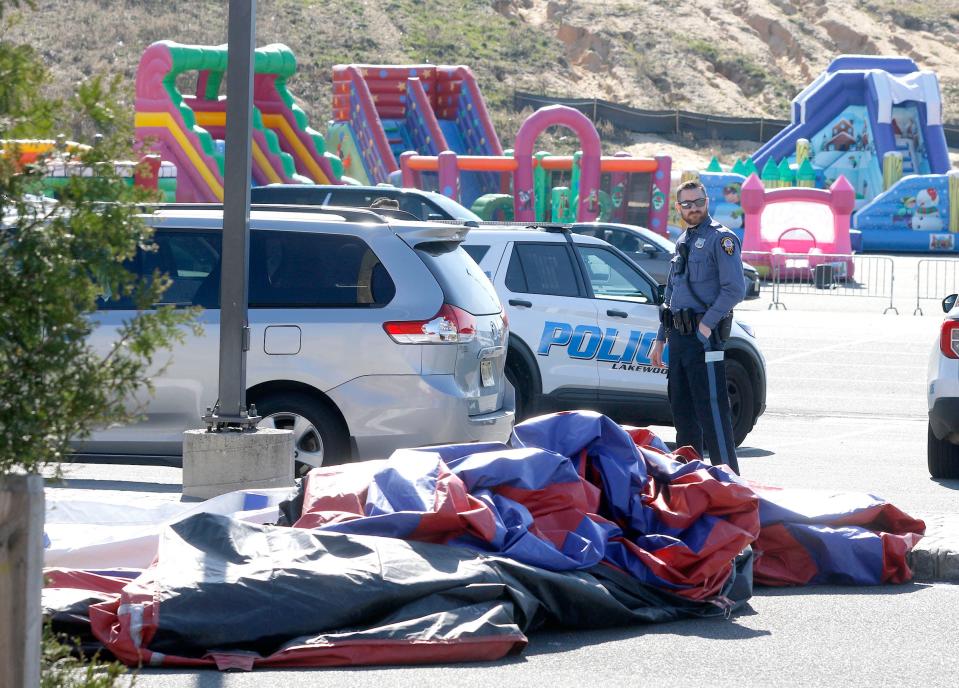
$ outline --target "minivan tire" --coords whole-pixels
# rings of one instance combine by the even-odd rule
[[[745,367],[738,361],[727,358],[725,368],[731,420],[736,447],[741,445],[752,428],[755,402],[755,397],[750,377]]]
[[[959,447],[945,439],[940,440],[935,436],[930,423],[928,427],[927,444],[927,457],[928,469],[931,477],[938,479],[959,479]]]
[[[322,465],[327,466],[343,463],[350,460],[348,434],[341,419],[325,404],[310,395],[299,392],[273,393],[250,401],[256,406],[257,414],[264,418],[277,414],[289,414],[303,417],[313,425],[322,443]],[[299,476],[306,473],[314,466],[296,460],[301,447],[295,445],[294,450],[295,473]]]

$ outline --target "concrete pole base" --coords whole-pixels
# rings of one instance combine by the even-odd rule
[[[182,493],[184,497],[207,499],[230,492],[246,489],[290,487],[294,484],[293,434],[291,430],[259,429],[253,432],[208,432],[202,428],[184,432]]]

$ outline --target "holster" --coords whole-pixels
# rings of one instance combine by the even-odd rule
[[[674,327],[673,315],[670,309],[664,304],[660,305],[659,316],[660,321],[666,331]]]
[[[717,325],[716,330],[717,336],[720,342],[724,343],[729,340],[731,334],[731,330],[733,322],[733,313],[731,310],[727,315],[722,318]]]
[[[695,311],[690,308],[684,308],[676,312],[673,317],[675,329],[683,336],[691,335],[696,331],[698,323]]]

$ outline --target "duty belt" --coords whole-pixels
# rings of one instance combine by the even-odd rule
[[[678,331],[680,335],[687,336],[695,333],[704,314],[695,312],[692,308],[684,308],[672,313],[673,326]]]

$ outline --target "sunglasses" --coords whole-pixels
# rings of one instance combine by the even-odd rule
[[[694,207],[701,208],[706,204],[706,197],[701,197],[693,200],[679,201],[678,204],[682,209],[689,209]]]

